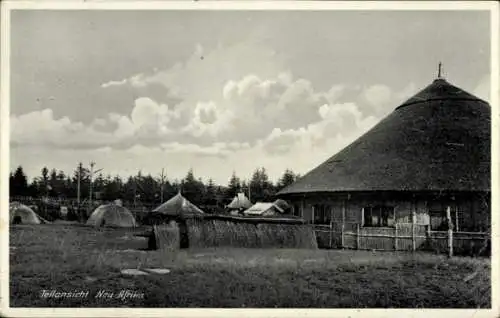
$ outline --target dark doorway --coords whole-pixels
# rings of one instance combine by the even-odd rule
[[[188,231],[187,225],[185,220],[180,220],[178,221],[180,240],[180,248],[183,249],[189,248],[189,244]]]
[[[22,220],[21,216],[17,215],[18,216],[14,216],[13,220],[13,224],[22,224]]]

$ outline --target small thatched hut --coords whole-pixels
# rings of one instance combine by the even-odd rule
[[[339,225],[338,229],[355,231],[359,226],[361,233],[391,233],[397,224],[427,225],[435,232],[453,226],[453,231],[486,231],[490,226],[490,137],[491,109],[488,103],[439,78],[398,107],[389,115],[358,139],[292,184],[278,193],[278,197],[288,200],[300,216],[315,223]],[[369,242],[380,241],[385,237],[370,237]],[[393,240],[387,244],[394,244]]]
[[[251,201],[248,199],[244,193],[238,193],[233,199],[226,207],[230,214],[235,215],[237,215],[241,213],[245,210],[251,207],[252,205]]]
[[[136,221],[134,217],[130,211],[126,208],[120,205],[114,204],[107,204],[99,206],[97,209],[95,209],[85,224],[100,227],[137,227]]]
[[[152,209],[152,213],[160,214],[164,216],[168,219],[187,218],[205,214],[202,210],[188,200],[179,192],[179,193],[153,210]]]
[[[206,214],[199,208],[188,200],[179,192],[179,193],[150,212],[147,223],[155,225],[156,224],[169,224],[170,228],[177,229],[173,232],[178,232],[180,236],[180,246],[184,248],[189,246],[188,232],[186,220],[192,218],[201,217]]]
[[[29,207],[25,205],[18,202],[11,202],[9,206],[9,210],[10,222],[12,224],[39,224],[48,223],[47,221],[38,215]]]

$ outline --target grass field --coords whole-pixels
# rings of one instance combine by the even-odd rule
[[[10,307],[231,307],[360,308],[365,307],[376,308],[490,308],[490,259],[456,258],[448,259],[440,255],[382,252],[329,250],[225,249],[184,250],[176,252],[145,251],[139,249],[147,246],[145,239],[134,238],[130,230],[105,229],[101,230],[77,225],[52,225],[22,226],[10,227]],[[120,273],[123,268],[167,268],[172,271],[167,275],[125,276]],[[88,297],[70,298],[41,298],[41,290],[74,291],[88,291]],[[95,298],[103,290],[117,294],[122,289],[144,294],[144,298]]]

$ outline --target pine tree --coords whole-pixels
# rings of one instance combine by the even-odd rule
[[[250,181],[250,186],[249,184],[250,189],[251,197],[252,202],[262,201],[267,202],[272,200],[276,192],[276,191],[273,185],[269,180],[266,169],[262,167],[255,170]]]
[[[48,195],[51,197],[56,197],[60,194],[57,191],[59,187],[58,188],[57,172],[54,168],[50,170],[50,173],[48,183]]]
[[[56,177],[57,183],[57,191],[61,197],[66,198],[68,197],[67,190],[65,182],[66,182],[66,176],[64,172],[65,171],[59,170]]]
[[[292,170],[288,169],[286,169],[284,173],[277,183],[276,187],[278,191],[290,185],[295,182],[296,178],[296,176]]]
[[[29,195],[28,190],[28,184],[27,177],[24,172],[22,167],[18,166],[13,175],[12,172],[9,179],[10,191],[10,195],[15,196],[25,196]]]
[[[203,202],[203,198],[205,190],[204,188],[204,184],[195,178],[194,174],[192,169],[190,169],[186,176],[183,180],[182,189],[182,194],[190,201],[195,205],[199,205]]]
[[[160,196],[160,187],[156,180],[149,174],[144,177],[143,177],[142,181],[140,185],[140,188],[142,196],[144,202],[156,202],[159,200]]]
[[[37,184],[38,190],[40,195],[44,196],[48,196],[51,188],[50,185],[49,181],[50,179],[49,174],[49,170],[46,166],[41,169],[41,177],[38,178]]]
[[[237,177],[234,171],[233,171],[232,175],[229,181],[227,190],[226,194],[226,198],[229,200],[231,200],[235,195],[241,191],[241,183],[240,178]]]
[[[217,204],[216,193],[216,186],[213,180],[213,179],[210,178],[206,186],[206,191],[204,197],[203,204],[209,206],[213,207]]]
[[[130,201],[134,203],[134,197],[136,196],[137,192],[136,180],[133,176],[129,176],[127,180],[124,184],[120,192],[120,197],[125,198]]]
[[[17,195],[17,191],[15,189],[14,191],[15,185],[14,176],[12,172],[10,172],[9,175],[9,188],[10,196],[14,196]]]

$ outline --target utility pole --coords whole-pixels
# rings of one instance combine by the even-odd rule
[[[251,203],[251,181],[249,181],[248,186],[248,198]]]
[[[77,178],[77,215],[81,218],[80,208],[81,202],[80,203],[81,197],[81,175],[82,169],[82,165],[81,161],[78,165]]]
[[[80,205],[80,200],[81,186],[80,181],[81,183],[81,175],[82,167],[82,163],[80,162],[78,166],[77,177],[77,203],[79,207]]]
[[[89,205],[92,210],[92,204],[93,186],[93,177],[94,173],[96,173],[102,171],[102,169],[98,169],[97,171],[94,171],[95,162],[91,161],[93,162],[90,162],[90,181],[89,198]]]
[[[93,169],[95,165],[95,162],[91,161],[93,162],[90,162],[90,179],[89,196],[89,208],[92,209],[92,204],[93,180]]]
[[[165,178],[164,172],[164,168],[162,168],[161,177],[160,189],[161,193],[160,192],[161,203],[163,203],[164,184]]]
[[[137,191],[137,176],[134,176],[133,181],[134,179],[134,196],[133,201],[134,199],[133,203],[134,201],[134,209],[136,205]]]

